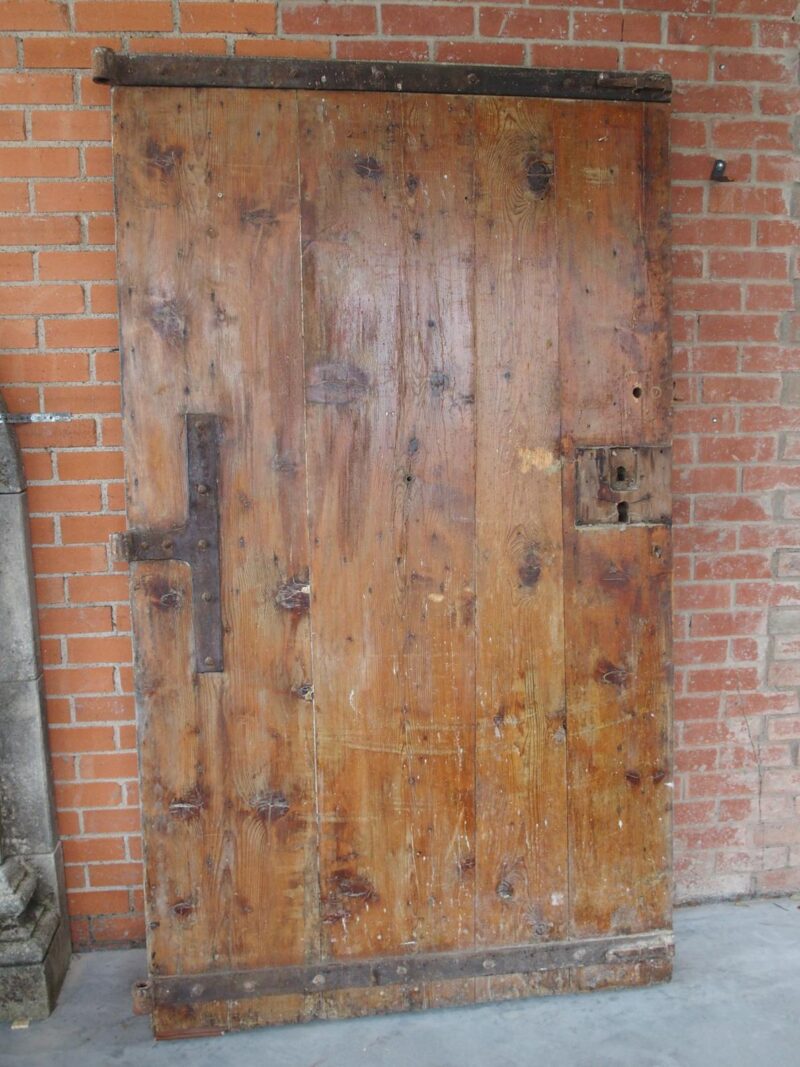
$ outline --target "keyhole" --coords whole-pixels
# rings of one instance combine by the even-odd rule
[[[641,398],[643,392],[641,386],[635,386],[632,391],[633,396],[637,399]]]
[[[623,523],[628,523],[628,502],[622,501],[617,504],[618,522]]]
[[[627,474],[625,466],[618,466],[616,473],[616,482],[623,482],[627,480]]]

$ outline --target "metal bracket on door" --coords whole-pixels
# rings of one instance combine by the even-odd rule
[[[576,526],[592,525],[671,524],[670,467],[671,451],[668,446],[583,447],[577,450],[576,465]]]
[[[192,601],[196,672],[201,673],[221,672],[223,668],[222,627],[220,596],[219,509],[219,488],[218,483],[220,420],[216,415],[191,413],[185,416],[187,448],[188,496],[188,519],[183,525],[169,528],[131,529],[112,538],[112,547],[116,558],[131,562],[176,560],[189,564],[192,575]]]

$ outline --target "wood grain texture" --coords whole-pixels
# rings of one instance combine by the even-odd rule
[[[312,391],[307,409],[315,693],[317,702],[321,881],[325,955],[367,955],[471,945],[473,936],[474,854],[474,349],[471,326],[473,161],[472,102],[445,98],[300,94],[306,375]]]
[[[183,523],[187,509],[184,412],[210,412],[221,418],[221,547],[225,672],[194,675],[190,570],[172,561],[134,564],[132,579],[146,856],[148,947],[153,975],[189,975],[641,932],[669,926],[670,529],[637,512],[640,524],[576,522],[578,451],[669,445],[667,109],[658,105],[374,93],[116,88],[115,151],[129,516],[132,527]],[[161,1036],[654,981],[667,976],[669,963],[616,961],[544,972],[243,998],[158,1008],[153,1023]]]
[[[299,206],[297,189],[296,116],[292,101],[276,93],[116,90],[115,125],[129,513],[132,524],[151,525],[182,521],[186,506],[186,448],[180,437],[184,411],[209,411],[221,417],[221,569],[226,671],[219,675],[192,676],[187,569],[158,563],[135,566],[133,594],[145,825],[148,940],[151,970],[159,974],[303,960],[313,947],[318,926],[311,706],[292,691],[311,678],[308,617],[278,606],[275,595],[286,578],[308,574],[301,351]],[[229,1026],[229,1009],[223,1004],[191,1020],[194,1027]]]
[[[644,135],[643,108],[596,104],[587,109],[561,103],[556,150],[560,272],[559,320],[563,394],[564,506],[566,659],[570,861],[571,934],[628,933],[668,924],[670,904],[669,853],[671,768],[669,763],[670,675],[670,531],[668,526],[575,526],[575,447],[589,445],[664,444],[669,442],[668,348],[665,315],[665,270],[666,182],[660,177],[653,182],[645,167],[655,134]]]
[[[477,390],[477,682],[478,704],[477,765],[477,939],[482,944],[524,942],[563,935],[567,914],[567,871],[562,516],[561,490],[557,224],[555,200],[553,109],[550,102],[482,99],[477,102],[478,260],[476,275]]]

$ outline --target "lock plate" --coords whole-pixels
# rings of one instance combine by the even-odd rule
[[[186,563],[191,567],[195,668],[197,673],[213,673],[223,671],[222,624],[220,594],[219,515],[219,451],[220,423],[217,415],[190,413],[185,416],[187,451],[188,503],[187,521],[182,525],[168,528],[132,529],[111,539],[115,557],[130,562],[174,560]]]
[[[576,526],[613,525],[671,525],[671,450],[667,445],[578,448],[576,458]]]

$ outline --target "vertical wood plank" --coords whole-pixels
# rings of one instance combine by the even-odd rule
[[[642,107],[596,104],[559,104],[555,166],[562,179],[558,184],[560,276],[560,340],[563,381],[565,597],[567,669],[571,930],[574,935],[634,932],[669,924],[669,890],[670,534],[668,526],[575,526],[575,446],[589,444],[668,444],[669,436],[668,352],[665,310],[665,180],[647,173],[665,129],[657,117],[646,139]]]
[[[277,595],[286,579],[308,573],[301,338],[296,109],[291,94],[243,91],[124,89],[115,92],[116,155],[129,511],[131,525],[158,526],[184,521],[186,504],[186,447],[181,438],[184,411],[210,412],[221,416],[221,569],[226,668],[224,674],[191,675],[190,577],[186,568],[157,563],[135,565],[133,592],[145,820],[148,941],[152,971],[170,973],[303,962],[317,938],[312,710],[297,692],[311,678],[308,616],[281,607]],[[229,1026],[228,1006],[213,1006],[157,1020],[161,1030]]]
[[[472,943],[474,840],[474,351],[470,310],[473,258],[472,101],[362,94],[300,95],[307,423],[312,549],[312,613],[320,802],[322,919],[329,956],[366,955],[463,947]],[[402,992],[386,990],[366,998],[383,1003]]]
[[[477,747],[477,941],[484,944],[514,943],[563,936],[567,911],[567,856],[563,596],[558,319],[558,258],[553,137],[551,102],[482,98],[476,101],[478,204],[476,294],[477,371],[477,666],[478,720]],[[494,987],[509,980],[491,979]]]

